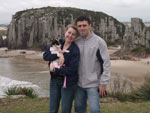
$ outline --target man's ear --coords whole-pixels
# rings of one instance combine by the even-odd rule
[[[90,29],[91,28],[91,24],[89,24]]]

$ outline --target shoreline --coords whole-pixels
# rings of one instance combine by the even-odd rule
[[[111,75],[110,84],[111,84],[115,77],[120,76],[122,80],[126,79],[128,81],[132,83],[134,84],[132,85],[138,86],[142,84],[145,80],[145,75],[150,76],[150,61],[150,57],[146,57],[148,58],[138,58],[138,60],[126,60],[118,59],[112,60],[111,58]],[[28,60],[40,60],[42,64],[47,65],[47,62],[44,62],[42,59],[43,52],[41,51],[33,50],[23,49],[11,50],[7,50],[7,48],[0,48],[0,59],[5,58],[15,57],[19,58],[19,56],[23,56],[24,57]],[[109,48],[109,49],[110,56],[116,51],[120,48]]]
[[[29,59],[42,59],[42,56],[43,52],[38,50],[24,49],[8,50],[10,49],[3,47],[5,48],[0,48],[0,58],[7,58],[11,57],[24,56]]]

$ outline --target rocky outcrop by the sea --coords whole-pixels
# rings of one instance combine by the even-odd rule
[[[132,50],[138,48],[142,48],[149,49],[150,51],[150,27],[146,27],[142,20],[143,19],[137,18],[132,18],[131,20],[131,24],[130,26],[126,26],[125,33],[123,37],[122,45],[121,49],[122,47],[122,50]]]
[[[45,8],[35,9],[31,9],[23,11],[18,12],[14,15],[13,16],[11,22],[9,26],[8,37],[8,48],[14,48],[12,49],[19,48],[40,48],[44,49],[50,43],[52,39],[57,38],[63,38],[64,31],[66,26],[71,23],[73,23],[76,18],[81,15],[85,15],[89,16],[92,20],[92,24],[94,32],[105,39],[107,42],[112,43],[120,42],[123,36],[125,28],[125,26],[114,18],[113,17],[101,12],[97,12],[72,8],[64,8],[56,7],[58,8],[51,7],[47,7]]]
[[[0,26],[0,47],[4,47],[7,46],[7,27],[4,27]]]
[[[8,29],[7,47],[10,49],[20,49],[35,48],[39,48],[43,50],[47,47],[54,38],[63,38],[64,34],[65,28],[68,24],[73,23],[76,18],[81,15],[86,15],[90,17],[92,21],[92,27],[95,33],[103,38],[108,44],[109,45],[118,44],[116,43],[121,44],[121,51],[130,51],[138,49],[145,51],[149,50],[150,52],[150,27],[146,27],[141,18],[132,18],[131,21],[131,25],[125,25],[114,18],[113,17],[101,12],[97,12],[79,9],[74,8],[46,7],[45,8],[33,9],[29,9],[24,11],[20,11],[13,15],[11,22]],[[146,55],[146,53],[141,52],[140,56]],[[0,37],[0,46],[3,45]]]

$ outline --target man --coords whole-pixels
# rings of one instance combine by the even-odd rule
[[[78,46],[80,50],[80,54],[79,73],[79,77],[78,86],[75,99],[75,111],[79,113],[86,113],[87,101],[88,100],[90,107],[90,112],[93,113],[101,113],[100,108],[100,103],[99,105],[100,100],[100,96],[105,96],[106,94],[106,86],[108,83],[110,76],[110,60],[107,48],[107,46],[104,40],[100,37],[95,34],[91,31],[91,24],[90,19],[86,16],[81,16],[76,19],[75,23],[77,27],[80,34],[81,35],[77,38],[76,43]]]

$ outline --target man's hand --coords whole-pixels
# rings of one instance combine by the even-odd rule
[[[99,95],[102,97],[107,95],[106,86],[99,85]]]
[[[61,53],[60,52],[59,59],[58,65],[61,67],[64,63],[65,59],[64,60],[64,55]]]

